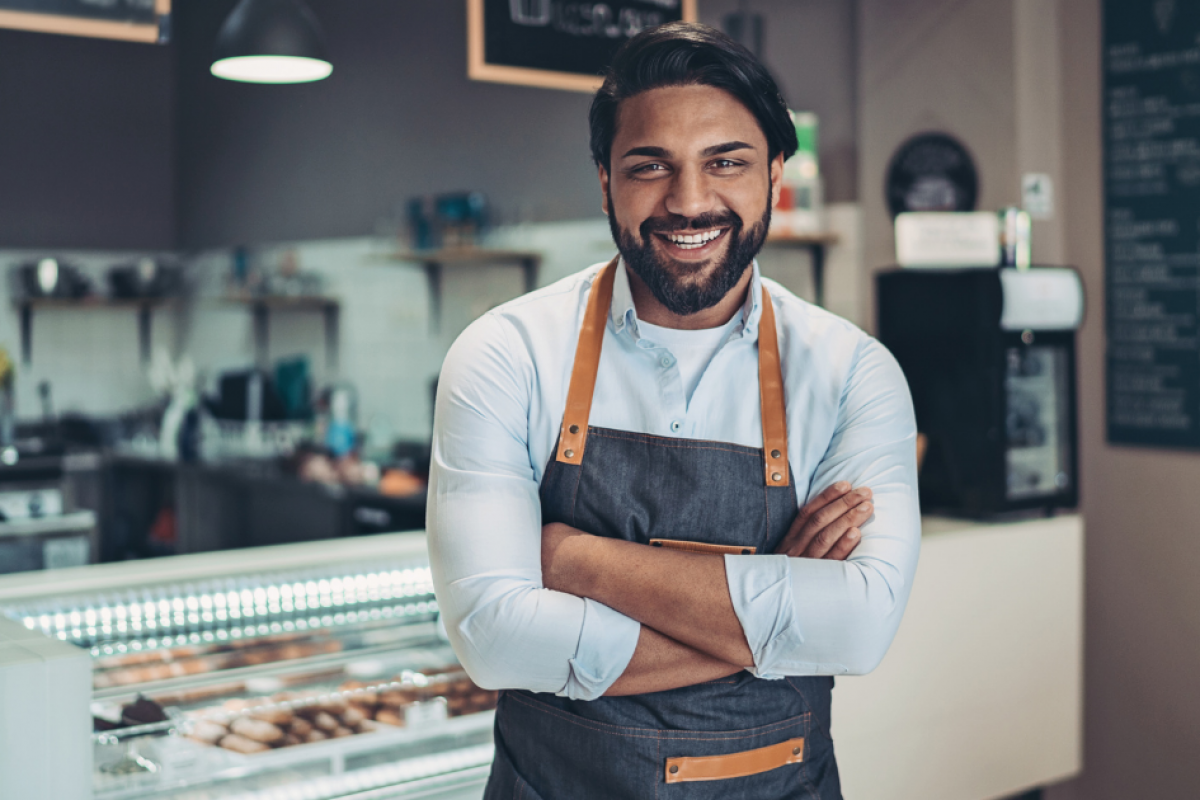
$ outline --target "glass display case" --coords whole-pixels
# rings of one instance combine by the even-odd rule
[[[324,800],[328,798],[479,798],[492,761],[492,719],[497,695],[472,684],[438,629],[437,612],[422,534],[393,535],[172,558],[170,577],[156,576],[155,562],[82,568],[71,573],[111,570],[75,581],[78,590],[48,594],[44,584],[26,595],[0,582],[0,614],[25,629],[85,649],[91,657],[91,732],[92,757],[91,796],[98,800],[236,798]],[[129,580],[140,568],[143,580]]]

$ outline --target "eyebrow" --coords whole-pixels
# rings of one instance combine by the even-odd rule
[[[702,157],[707,157],[746,149],[755,150],[754,146],[748,143],[740,141],[732,141],[707,147],[701,153]],[[637,157],[666,158],[670,156],[670,151],[664,148],[656,146],[642,146],[633,148],[623,154],[622,158]]]

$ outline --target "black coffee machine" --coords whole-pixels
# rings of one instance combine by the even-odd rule
[[[918,427],[927,442],[919,478],[922,509],[983,518],[1020,510],[1074,507],[1078,502],[1078,468],[1075,333],[1083,317],[1083,286],[1073,268],[1038,267],[1022,270],[1006,267],[958,269],[894,269],[877,274],[878,336],[899,361],[912,391]]]

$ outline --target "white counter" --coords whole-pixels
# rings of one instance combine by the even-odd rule
[[[911,598],[896,639],[881,666],[868,676],[838,678],[833,698],[833,733],[846,800],[986,800],[1057,782],[1079,773],[1082,763],[1083,520],[1073,515],[1015,523],[989,524],[926,518],[921,556]]]

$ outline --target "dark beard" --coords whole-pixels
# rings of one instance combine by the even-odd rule
[[[629,231],[620,227],[616,221],[610,191],[608,219],[613,238],[625,262],[643,281],[659,301],[673,314],[687,316],[714,306],[735,287],[765,242],[771,219],[771,207],[769,193],[766,210],[757,224],[746,230],[741,218],[731,211],[715,214],[706,214],[690,219],[678,216],[647,218],[639,228],[642,244],[638,244]],[[652,234],[689,230],[708,230],[717,227],[728,227],[729,242],[724,258],[710,276],[700,281],[686,280],[699,266],[680,267],[672,259],[659,257],[652,241]]]

